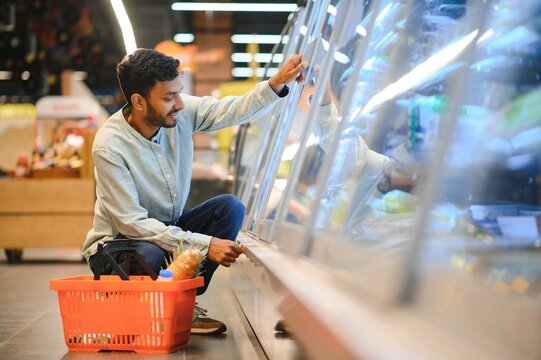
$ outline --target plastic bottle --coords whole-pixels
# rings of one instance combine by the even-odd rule
[[[171,270],[167,269],[162,269],[164,270],[160,270],[159,275],[156,281],[172,281],[173,279],[173,273]]]

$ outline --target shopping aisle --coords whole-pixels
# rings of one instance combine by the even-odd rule
[[[230,290],[228,270],[223,268],[216,272],[212,285],[204,296],[198,299],[201,305],[209,310],[210,315],[225,321],[228,326],[228,332],[222,336],[192,336],[187,347],[176,353],[164,355],[139,355],[129,352],[69,353],[63,339],[63,333],[56,292],[49,290],[49,280],[53,278],[90,274],[87,264],[80,262],[80,254],[75,250],[25,250],[23,264],[8,265],[2,250],[0,258],[0,359],[7,359],[111,359],[174,359],[267,359],[265,354]],[[296,347],[291,339],[277,336],[273,346],[282,346],[289,349]],[[298,358],[300,352],[296,350],[291,358]]]

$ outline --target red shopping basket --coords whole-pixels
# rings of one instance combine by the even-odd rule
[[[51,280],[50,289],[58,291],[59,302],[63,325],[65,341],[70,351],[130,350],[140,353],[167,353],[179,350],[188,343],[197,287],[204,285],[203,277],[179,281],[157,282],[149,276],[130,276],[127,282],[115,275],[103,276],[98,275],[94,276],[80,276]]]

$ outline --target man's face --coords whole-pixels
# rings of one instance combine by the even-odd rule
[[[169,81],[158,81],[151,90],[147,102],[147,112],[145,116],[145,122],[149,125],[170,128],[176,126],[178,112],[184,108],[184,104],[181,98],[180,93],[182,89],[182,85],[179,77]]]

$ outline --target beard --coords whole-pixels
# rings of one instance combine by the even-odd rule
[[[176,126],[177,122],[177,114],[179,110],[173,110],[169,112],[165,117],[159,113],[149,103],[147,115],[145,117],[145,122],[150,125],[155,126],[167,128],[171,128]]]

